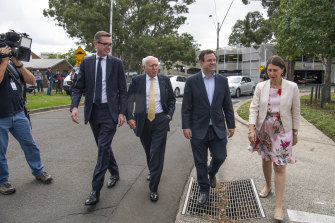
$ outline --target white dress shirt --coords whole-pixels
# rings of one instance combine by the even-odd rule
[[[102,74],[102,92],[101,103],[107,103],[106,86],[106,68],[107,56],[101,58],[104,58],[101,60]],[[96,55],[96,61],[95,76],[95,80],[97,75],[97,70],[99,59],[98,55]],[[94,94],[93,101],[95,97],[95,95]]]
[[[163,109],[160,100],[160,89],[159,85],[158,78],[156,75],[154,78],[155,97],[155,114],[163,112]],[[149,95],[150,93],[151,82],[151,78],[147,73],[146,76],[146,110],[148,114]]]

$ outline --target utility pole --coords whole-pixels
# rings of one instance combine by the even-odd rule
[[[221,26],[219,22],[217,22],[217,28],[216,26],[217,30],[216,29],[217,33],[217,41],[216,56],[217,63],[216,67],[216,71],[217,75],[219,73],[218,69],[219,53],[219,34],[224,21],[225,21],[225,20],[230,9],[234,1],[235,0],[232,0],[232,1],[228,9],[224,18],[221,23]],[[209,17],[212,17],[212,15],[209,15]]]
[[[112,36],[112,23],[113,19],[112,21],[113,11],[113,2],[115,1],[111,0],[110,13],[110,33]],[[111,53],[112,55],[112,51],[113,47],[111,47],[110,55]]]

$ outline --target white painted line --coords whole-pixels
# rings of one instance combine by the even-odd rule
[[[259,205],[262,217],[264,218],[265,216],[265,214],[261,203],[259,198],[257,190],[254,183],[253,179],[251,177],[251,181],[255,197],[256,197],[258,205]]]
[[[186,209],[190,193],[193,181],[193,177],[191,177],[188,189],[187,196],[186,195],[184,206],[182,211],[182,215],[185,215],[186,211]]]
[[[301,211],[291,210],[288,209],[287,212],[290,220],[294,222],[307,223],[335,223],[335,217],[333,216],[324,215],[306,212]]]

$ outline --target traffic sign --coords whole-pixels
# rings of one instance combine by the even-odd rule
[[[259,66],[259,74],[264,68],[264,66]]]
[[[80,66],[82,60],[86,54],[86,52],[79,46],[75,52],[74,51],[74,55],[76,58],[76,65],[79,66]]]

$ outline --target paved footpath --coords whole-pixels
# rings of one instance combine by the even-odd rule
[[[284,202],[285,222],[335,223],[335,161],[335,142],[325,135],[302,117],[301,118],[301,124],[299,132],[298,143],[293,149],[293,156],[298,162],[287,167],[286,188]],[[228,140],[228,157],[217,175],[218,182],[232,181],[243,179],[253,179],[258,191],[262,189],[265,183],[262,171],[261,163],[261,159],[257,153],[252,153],[247,150],[249,143],[247,136],[248,132],[247,122],[241,119],[235,112],[236,117],[236,129],[235,134],[232,138]],[[273,222],[275,199],[275,195],[273,191],[267,199],[261,199],[261,203],[263,207],[266,218],[243,221],[240,222],[263,223]],[[185,187],[183,196],[181,200],[175,223],[202,222],[210,222],[203,219],[182,215],[181,214],[185,199],[188,183]],[[241,103],[233,105],[236,112]],[[191,175],[196,178],[195,170],[193,169]]]
[[[188,148],[188,142],[184,139],[181,128],[180,115],[180,103],[178,103],[175,114],[170,126],[171,130],[168,134],[164,168],[158,192],[160,197],[159,201],[155,203],[150,201],[148,183],[146,179],[148,172],[145,159],[145,154],[139,139],[135,136],[132,130],[126,125],[119,128],[114,138],[112,147],[120,169],[120,180],[114,188],[107,190],[106,185],[102,188],[100,201],[97,205],[89,207],[84,206],[84,202],[90,191],[92,176],[96,161],[97,150],[93,136],[89,126],[83,124],[83,109],[80,107],[80,125],[73,123],[70,118],[69,109],[57,111],[51,111],[32,115],[33,135],[41,151],[42,160],[48,172],[53,175],[54,179],[53,183],[49,185],[44,185],[36,181],[31,174],[21,149],[17,142],[11,136],[7,153],[7,157],[10,170],[10,182],[18,189],[14,195],[0,195],[0,223],[22,222],[27,223],[79,222],[146,223],[169,223],[174,222],[178,209],[178,205],[186,182],[193,167],[193,158],[191,152]],[[109,176],[107,172],[105,183]]]

